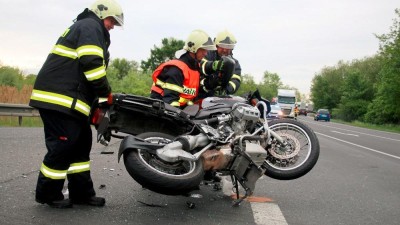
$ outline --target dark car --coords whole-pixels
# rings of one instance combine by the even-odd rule
[[[325,109],[319,109],[315,115],[314,118],[314,120],[318,121],[319,120],[324,120],[328,122],[330,121],[331,116],[329,112],[329,110]]]
[[[304,108],[300,108],[299,111],[299,115],[303,115],[307,116],[307,110]]]

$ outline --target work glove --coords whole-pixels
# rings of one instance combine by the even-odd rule
[[[210,75],[209,75],[205,78],[204,83],[206,89],[209,90],[213,90],[217,87],[219,83],[219,79],[218,75],[212,74]]]
[[[229,94],[227,95],[235,93],[235,89],[233,88],[234,87],[228,84],[225,89],[226,94]]]
[[[215,72],[219,72],[223,70],[224,61],[222,59],[220,60],[215,60],[212,64],[212,68]]]

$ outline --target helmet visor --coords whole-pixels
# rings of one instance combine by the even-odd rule
[[[221,43],[217,44],[217,46],[223,48],[233,50],[235,46],[235,44],[228,44]]]
[[[116,15],[112,16],[117,22],[117,24],[115,25],[123,27],[124,25],[124,18],[123,14],[119,15]]]
[[[200,47],[201,49],[210,50],[208,51],[216,50],[218,49],[214,46],[216,45],[204,45]]]

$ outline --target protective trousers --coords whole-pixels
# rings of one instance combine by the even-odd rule
[[[48,152],[45,156],[39,173],[36,191],[36,198],[44,202],[61,200],[64,198],[62,191],[66,177],[68,180],[69,199],[83,200],[95,196],[95,192],[93,188],[93,183],[90,174],[90,153],[92,145],[92,133],[90,125],[88,121],[84,119],[80,120],[60,112],[51,110],[39,109],[40,114],[44,125],[45,141]]]

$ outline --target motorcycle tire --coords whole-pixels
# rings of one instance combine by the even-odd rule
[[[194,162],[181,161],[176,163],[168,163],[149,153],[138,149],[128,151],[124,152],[124,163],[127,170],[131,177],[145,188],[158,193],[168,195],[186,195],[190,192],[199,188],[200,183],[203,179],[204,174],[202,162],[201,160]],[[150,132],[137,135],[137,137],[144,139],[151,142],[159,142],[168,143],[170,142],[175,138],[171,135],[157,132]]]
[[[269,128],[280,135],[289,145],[283,146],[276,141],[272,140],[272,143],[267,148],[268,156],[263,165],[266,170],[264,174],[269,177],[280,180],[289,180],[296,179],[308,173],[316,164],[318,160],[320,151],[320,147],[318,139],[314,132],[306,125],[296,120],[284,119],[269,121]]]

